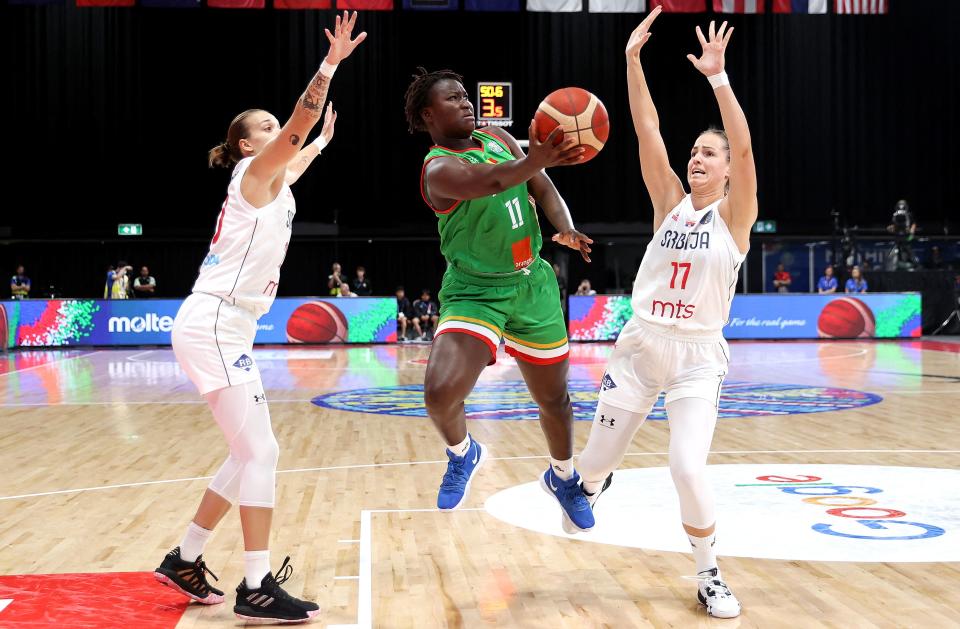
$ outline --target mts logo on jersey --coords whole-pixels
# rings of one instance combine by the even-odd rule
[[[689,304],[684,304],[680,298],[674,303],[654,299],[652,303],[651,311],[651,315],[662,318],[675,319],[688,319],[694,316],[695,305]]]
[[[248,372],[254,367],[254,362],[252,358],[245,354],[242,354],[233,364],[234,367],[241,369]]]

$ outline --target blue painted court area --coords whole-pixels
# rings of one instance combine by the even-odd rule
[[[728,381],[722,389],[719,418],[726,419],[827,412],[868,406],[883,401],[880,395],[851,389],[817,386],[738,381]],[[367,388],[334,392],[315,397],[312,402],[319,406],[344,411],[413,417],[426,417],[422,385]],[[537,419],[538,411],[522,380],[478,384],[466,401],[466,413],[469,419],[524,420]],[[570,380],[569,388],[575,419],[589,421],[593,419],[598,397],[598,382],[591,380]],[[666,419],[662,394],[648,418],[654,420]]]

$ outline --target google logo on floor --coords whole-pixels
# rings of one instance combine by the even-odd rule
[[[782,493],[804,496],[801,501],[814,506],[827,507],[825,514],[840,519],[823,523],[814,523],[811,528],[818,533],[851,539],[897,541],[933,538],[945,534],[945,529],[930,524],[902,519],[908,517],[907,513],[898,509],[876,506],[878,500],[853,494],[858,493],[874,495],[883,493],[883,489],[876,487],[841,485],[823,481],[820,476],[806,475],[785,476],[779,475],[756,476],[761,483],[738,484],[737,487],[766,486],[779,489]]]

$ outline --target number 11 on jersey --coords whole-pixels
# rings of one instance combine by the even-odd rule
[[[508,200],[505,204],[509,212],[512,224],[512,229],[517,229],[525,224],[524,222],[519,201],[517,197],[513,197],[515,198]]]
[[[675,288],[677,277],[680,269],[683,269],[683,275],[680,284],[681,289],[685,290],[691,267],[691,263],[687,262],[684,263],[670,262],[673,269],[673,274],[670,283],[670,287],[671,289]]]

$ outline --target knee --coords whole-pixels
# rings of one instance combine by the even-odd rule
[[[572,414],[572,407],[570,398],[566,387],[565,387],[554,392],[538,393],[534,399],[544,416],[555,417],[566,417]]]
[[[695,465],[688,461],[677,461],[670,464],[671,475],[678,490],[694,491],[703,477],[703,466]]]
[[[458,388],[449,379],[433,379],[425,383],[424,388],[424,398],[425,406],[429,415],[433,416],[442,415],[463,402],[463,397],[458,394]]]
[[[250,438],[254,435],[247,435],[241,441],[231,444],[231,456],[245,465],[251,464],[256,466],[275,469],[279,460],[279,446],[275,436],[271,433],[268,438]]]

